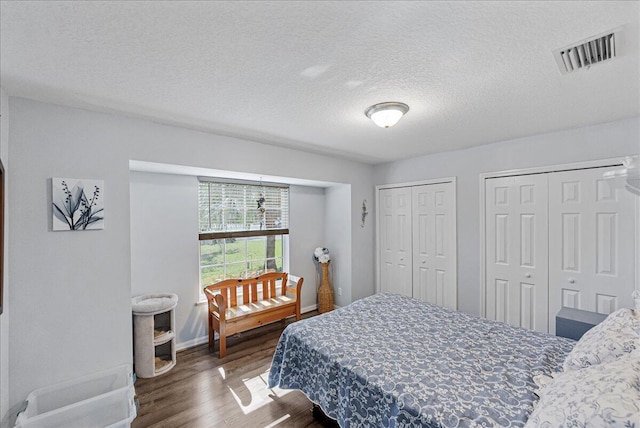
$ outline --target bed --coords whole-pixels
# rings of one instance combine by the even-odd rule
[[[284,331],[276,348],[268,380],[269,387],[300,390],[327,415],[338,422],[341,427],[390,427],[525,426],[539,397],[534,377],[552,379],[550,375],[563,371],[563,363],[576,342],[571,340],[509,326],[505,324],[442,308],[401,295],[383,293],[359,300],[343,308],[289,325]]]

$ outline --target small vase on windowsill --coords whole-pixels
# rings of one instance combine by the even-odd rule
[[[318,290],[318,309],[319,313],[323,313],[328,312],[334,309],[334,301],[333,290],[329,282],[329,265],[330,261],[325,263],[320,263],[322,273],[321,284]]]

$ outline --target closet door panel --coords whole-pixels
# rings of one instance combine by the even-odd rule
[[[389,190],[383,190],[379,192],[380,198],[380,207],[379,212],[380,218],[379,222],[380,228],[379,232],[380,236],[380,287],[382,292],[392,291],[389,288],[393,281],[395,267],[394,264],[395,253],[394,248],[395,244],[395,240],[393,208],[393,193]]]
[[[412,187],[413,217],[412,221],[413,237],[413,274],[414,278],[413,289],[413,296],[421,300],[447,307],[457,309],[457,288],[455,271],[456,267],[455,222],[455,204],[453,183],[441,183]]]
[[[549,174],[550,260],[550,301],[551,331],[555,333],[555,315],[564,306],[607,314],[621,307],[633,307],[632,293],[634,288],[636,255],[634,240],[637,217],[632,193],[616,186],[614,182],[603,179],[603,173],[611,168],[595,168]]]
[[[547,249],[548,245],[547,232],[547,178],[543,175],[525,175],[521,176],[495,178],[485,180],[485,226],[486,294],[485,298],[486,316],[491,319],[503,321],[513,325],[545,332],[548,332],[548,276]]]
[[[407,188],[395,188],[380,190],[380,251],[380,287],[382,292],[392,292],[412,296],[412,260],[411,211],[412,207],[411,200],[411,190]]]

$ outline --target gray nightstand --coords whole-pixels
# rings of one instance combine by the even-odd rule
[[[585,332],[601,322],[607,317],[607,315],[588,311],[564,307],[559,312],[556,317],[556,336],[560,336],[576,340],[579,340]]]

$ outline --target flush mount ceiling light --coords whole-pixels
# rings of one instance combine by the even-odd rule
[[[369,107],[365,111],[365,115],[368,117],[377,125],[384,128],[388,128],[395,125],[402,117],[405,114],[409,111],[409,105],[399,102],[382,102]]]

